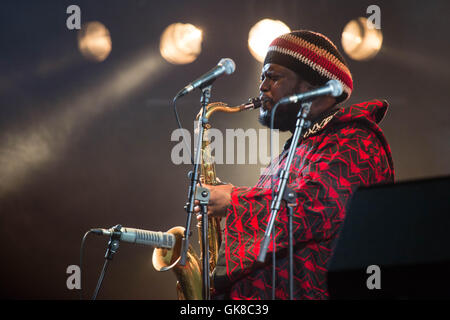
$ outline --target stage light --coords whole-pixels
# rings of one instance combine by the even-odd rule
[[[187,64],[193,62],[197,58],[201,51],[202,35],[202,31],[193,25],[191,24],[175,23],[168,26],[163,33],[160,40],[160,52],[162,57],[167,61],[173,64]]]
[[[249,33],[248,42],[248,46],[251,53],[254,58],[260,62],[263,62],[267,51],[270,44],[275,38],[282,34],[290,32],[290,28],[280,20],[263,19],[254,25],[251,29]]]
[[[74,132],[81,132],[101,115],[113,109],[121,106],[121,102],[138,89],[143,87],[147,90],[158,79],[157,75],[165,71],[168,66],[164,64],[158,52],[152,49],[146,49],[141,52],[135,53],[121,64],[111,67],[105,74],[95,75],[96,80],[92,82],[92,86],[84,86],[75,90],[69,90],[54,99],[54,111],[21,127],[3,132],[0,136],[0,198],[11,192],[16,191],[29,181],[33,174],[53,161],[57,161],[70,145]],[[36,100],[34,104],[38,107]]]
[[[112,47],[112,43],[109,31],[102,23],[95,21],[84,24],[78,33],[78,43],[79,49],[83,56],[89,60],[97,62],[103,61],[107,58],[111,51]]]
[[[368,60],[376,56],[381,48],[383,40],[383,36],[381,30],[375,28],[375,25],[364,17],[360,17],[360,18],[350,21],[345,27],[342,33],[341,42],[344,50],[348,56],[355,60]]]

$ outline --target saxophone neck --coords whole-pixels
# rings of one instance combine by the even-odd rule
[[[209,119],[212,115],[212,114],[216,112],[233,113],[249,110],[253,110],[259,108],[261,105],[261,100],[258,98],[251,98],[247,103],[232,107],[231,107],[225,103],[221,102],[215,102],[211,103],[206,106],[206,113],[203,118]],[[201,109],[197,115],[196,119],[199,120],[202,114],[203,109]]]

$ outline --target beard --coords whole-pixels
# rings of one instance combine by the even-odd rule
[[[297,119],[297,115],[300,109],[300,104],[287,104],[283,105],[279,105],[275,113],[274,118],[274,125],[273,129],[277,129],[283,132],[288,131],[294,132]],[[271,110],[268,110],[261,107],[259,116],[258,120],[260,124],[266,127],[270,128],[271,124]],[[271,101],[272,106],[276,105]]]

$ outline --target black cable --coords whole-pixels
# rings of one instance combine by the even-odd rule
[[[82,239],[82,240],[80,248],[80,265],[79,263],[80,270],[80,284],[79,295],[79,299],[82,300],[82,287],[83,289],[82,280],[82,274],[83,276],[82,266],[83,254],[85,241],[87,237],[92,231],[93,230],[90,230],[86,232]]]
[[[178,98],[178,96],[173,99],[173,101],[174,111],[176,119],[177,124],[182,133],[183,138],[184,142],[188,148],[187,149],[189,153],[190,161],[191,159],[191,164],[194,165],[194,161],[192,156],[191,147],[192,146],[187,145],[186,138],[184,134],[184,131],[180,121],[176,105],[176,101]]]
[[[187,256],[188,240],[190,235],[191,215],[194,212],[195,200],[193,204],[190,200],[195,199],[194,194],[194,190],[196,190],[195,180],[198,180],[198,184],[202,187],[201,179],[197,179],[197,165],[194,161],[191,150],[191,146],[187,145],[187,141],[185,137],[183,128],[177,111],[176,102],[179,96],[178,93],[173,100],[174,111],[177,124],[182,133],[183,139],[189,153],[190,158],[192,167],[194,165],[194,171],[190,171],[189,176],[190,182],[188,194],[188,201],[186,204],[185,208],[188,213],[187,217],[186,226],[184,233],[180,264],[184,266],[186,262]],[[203,103],[203,97],[202,100],[202,113],[206,109]],[[197,153],[201,151],[201,145],[198,145]],[[194,130],[194,141],[195,139],[195,128]],[[201,122],[199,125],[203,125]],[[195,147],[195,141],[194,144]]]
[[[194,161],[192,156],[191,147],[192,146],[187,145],[186,138],[184,134],[184,131],[180,121],[176,105],[176,101],[178,98],[178,96],[176,96],[173,100],[174,111],[176,119],[177,124],[182,134],[184,142],[185,143],[187,147],[187,151],[189,152],[189,156],[191,161],[191,164],[194,165]],[[201,188],[202,186],[201,180],[200,179],[198,182],[200,186]],[[201,148],[201,146],[197,146],[200,148]],[[199,125],[203,125],[201,124],[199,123]]]
[[[92,300],[96,300],[98,294],[106,272],[107,267],[109,263],[109,259],[105,259],[105,260],[100,277],[99,278],[95,291],[93,295]]]

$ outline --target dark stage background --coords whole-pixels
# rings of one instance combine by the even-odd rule
[[[171,160],[171,151],[176,143],[169,138],[176,127],[171,100],[178,90],[214,66],[223,57],[233,58],[237,66],[235,74],[216,81],[211,101],[223,101],[235,106],[258,94],[260,65],[247,50],[248,30],[262,18],[281,19],[293,29],[310,29],[326,34],[342,49],[340,41],[342,31],[348,20],[366,15],[366,8],[372,4],[380,5],[383,48],[373,60],[360,62],[347,58],[356,85],[349,104],[377,98],[390,101],[390,110],[381,125],[392,148],[398,181],[450,175],[449,82],[450,84],[448,1],[233,1],[74,1],[56,1],[1,1],[0,8],[0,235],[2,247],[0,290],[2,298],[23,299],[78,299],[78,292],[66,288],[66,266],[79,264],[79,249],[83,234],[90,228],[118,225],[165,232],[174,225],[184,226],[189,165],[174,165]],[[151,248],[122,243],[107,273],[99,299],[175,299],[175,276],[171,273],[157,273],[151,266]],[[194,63],[180,66],[171,65],[160,57],[158,49],[160,36],[165,27],[174,22],[193,23],[204,30],[202,52]],[[109,27],[112,39],[112,53],[103,63],[85,61],[77,49],[77,33],[66,28],[66,8],[72,4],[80,5],[83,22],[97,20]],[[92,296],[102,265],[107,239],[91,236],[86,241],[83,281],[84,297]],[[237,185],[255,184],[262,165],[224,165],[217,165],[218,176]],[[212,121],[215,128],[262,128],[256,121],[257,111],[233,115],[218,115]],[[180,101],[179,109],[183,125],[192,131],[194,117],[199,109],[199,95],[197,91]],[[280,145],[287,136],[282,134]]]

